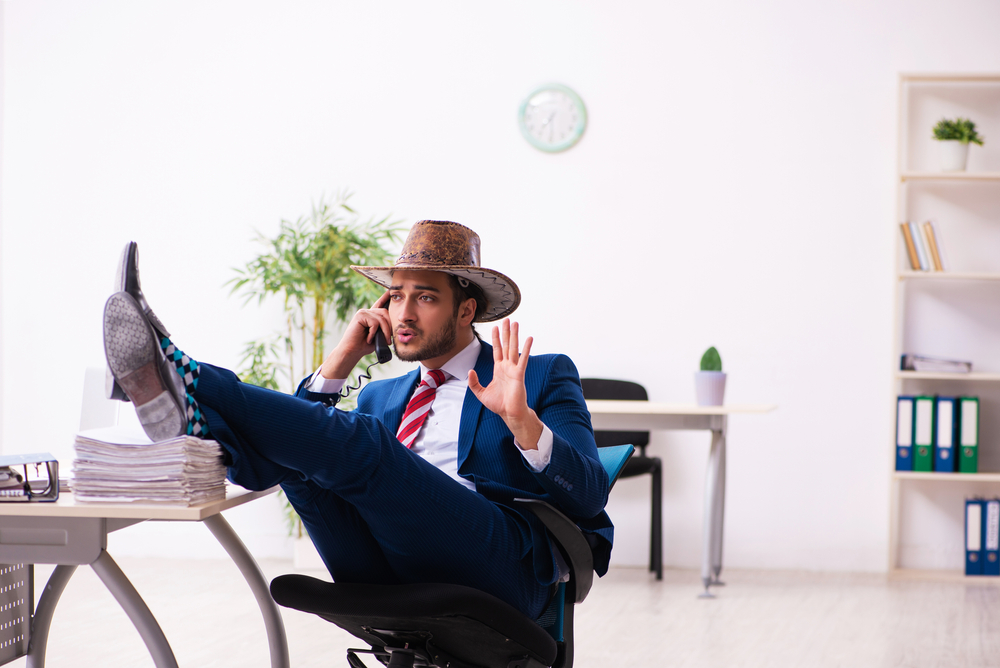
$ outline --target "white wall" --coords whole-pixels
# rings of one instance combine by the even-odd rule
[[[350,186],[365,213],[455,220],[472,226],[484,239],[484,263],[516,278],[525,297],[517,318],[536,339],[536,351],[565,351],[583,373],[640,380],[656,401],[692,401],[692,373],[704,348],[716,344],[729,374],[728,402],[780,404],[771,416],[733,418],[730,428],[726,560],[727,566],[880,570],[885,568],[891,404],[896,74],[900,71],[1000,71],[1000,5],[986,0],[949,2],[947,15],[975,18],[945,23],[935,2],[602,3],[593,1],[478,3],[69,2],[6,0],[4,23],[4,121],[2,235],[2,451],[70,451],[84,367],[101,363],[100,314],[121,245],[130,237],[141,244],[143,290],[183,347],[197,358],[232,366],[244,341],[274,327],[273,313],[243,306],[222,286],[251,254],[254,230],[273,232],[280,217],[295,218],[322,192]],[[706,435],[655,434],[655,449],[665,461],[666,562],[684,567],[698,564]],[[519,137],[515,115],[523,96],[548,80],[565,83],[583,95],[591,123],[580,145],[563,155],[542,155]],[[609,509],[619,528],[616,564],[642,564],[646,556],[647,482],[623,481]],[[258,555],[287,551],[273,507],[238,528]]]

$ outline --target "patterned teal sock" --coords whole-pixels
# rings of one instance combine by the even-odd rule
[[[167,359],[173,363],[177,372],[182,379],[185,389],[187,417],[188,422],[187,434],[203,438],[212,438],[208,423],[200,409],[198,402],[193,398],[192,393],[197,386],[199,376],[198,363],[179,350],[167,337],[162,337],[160,343],[161,347]]]

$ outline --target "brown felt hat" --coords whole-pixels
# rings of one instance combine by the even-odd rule
[[[475,284],[481,289],[487,301],[486,310],[475,320],[481,322],[494,321],[507,316],[516,309],[520,301],[520,293],[515,283],[503,273],[480,267],[480,237],[472,230],[455,222],[423,220],[416,223],[411,230],[394,265],[389,267],[352,266],[351,268],[384,287],[390,287],[392,272],[397,269],[438,271],[456,276],[460,283],[467,281]]]

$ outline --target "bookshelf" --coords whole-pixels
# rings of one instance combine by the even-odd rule
[[[895,442],[890,445],[890,496],[889,571],[891,576],[973,581],[1000,585],[1000,578],[964,577],[964,498],[971,496],[1000,496],[1000,310],[1000,153],[1000,73],[971,74],[901,74],[899,80],[897,216],[893,226],[896,242],[896,292],[892,423],[895,428],[896,396],[903,394],[971,395],[980,397],[979,470],[978,474],[895,472]],[[944,172],[939,169],[938,143],[931,138],[934,124],[944,118],[972,118],[986,145],[972,146],[965,172]],[[909,220],[921,225],[928,220],[934,223],[945,266],[944,272],[912,270],[898,223]],[[973,362],[973,373],[958,374],[899,371],[898,364],[904,352]]]

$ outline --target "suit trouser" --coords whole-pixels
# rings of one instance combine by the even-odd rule
[[[539,583],[532,569],[530,531],[521,517],[466,488],[400,444],[393,433],[375,417],[337,409],[240,382],[233,372],[202,363],[195,396],[207,418],[212,435],[228,453],[228,479],[253,491],[280,484],[301,519],[335,581],[380,584],[431,582],[462,584],[488,592],[534,618],[540,614],[552,592],[551,583]]]

